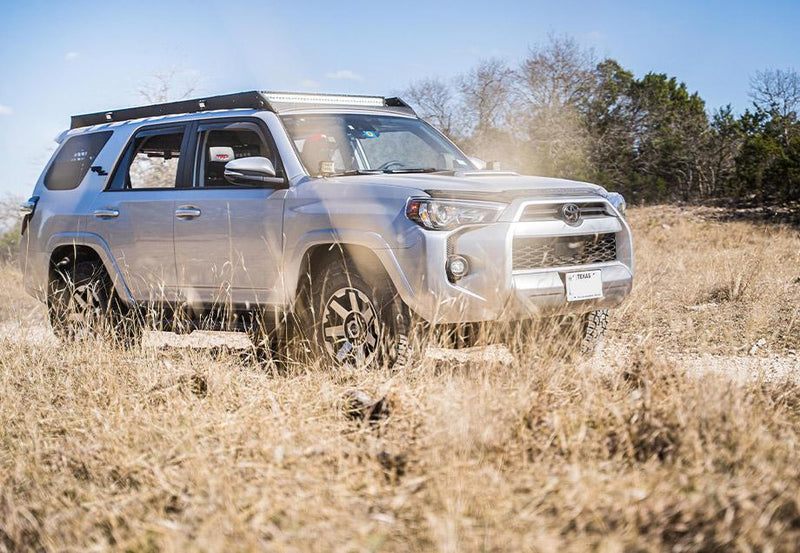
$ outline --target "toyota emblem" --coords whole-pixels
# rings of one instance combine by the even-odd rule
[[[567,224],[572,225],[576,225],[580,223],[581,219],[581,211],[579,206],[575,204],[569,203],[571,204],[564,204],[561,208],[561,217]]]

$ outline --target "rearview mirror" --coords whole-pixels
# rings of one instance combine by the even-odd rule
[[[281,184],[284,182],[282,178],[276,176],[276,171],[273,164],[269,159],[262,157],[246,157],[229,161],[225,166],[224,171],[224,177],[228,182],[238,185],[248,185]]]

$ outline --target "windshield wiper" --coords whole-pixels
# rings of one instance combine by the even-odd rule
[[[401,169],[389,169],[385,170],[375,169],[355,169],[334,173],[328,176],[338,177],[341,176],[367,175],[386,174],[420,173],[429,173],[447,171],[442,169],[432,168],[405,168]]]
[[[338,177],[341,176],[367,175],[371,175],[380,174],[384,173],[384,171],[378,170],[369,170],[353,169],[331,174],[330,176]]]
[[[440,172],[445,170],[435,168],[404,168],[400,169],[391,169],[382,171],[389,174],[408,173],[427,173]]]

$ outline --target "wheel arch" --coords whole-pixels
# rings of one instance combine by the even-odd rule
[[[388,276],[388,272],[374,251],[364,245],[343,243],[324,243],[311,246],[305,251],[301,262],[298,280],[298,287],[302,285],[304,278],[316,276],[325,267],[334,260],[344,259],[350,264],[354,265],[355,269],[365,278],[374,277],[382,273]]]
[[[110,250],[100,236],[87,233],[69,233],[52,236],[47,245],[48,273],[48,283],[56,278],[55,269],[57,263],[68,257],[73,262],[89,261],[96,260],[102,264],[112,281],[117,296],[130,306],[135,302],[124,281],[117,265]]]
[[[402,299],[406,302],[406,297],[411,294],[411,288],[392,251],[387,248],[377,249],[360,241],[322,241],[307,245],[300,259],[295,275],[297,280],[289,287],[293,294],[293,303],[297,298],[302,286],[307,282],[333,259],[344,257],[354,264],[361,275],[367,278],[376,276],[380,274],[386,276]]]

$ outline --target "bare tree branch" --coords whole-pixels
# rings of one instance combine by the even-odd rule
[[[9,195],[6,195],[4,198],[0,199],[0,233],[3,232],[8,231],[16,226],[20,219],[18,209],[21,198]]]
[[[151,77],[140,85],[137,90],[138,94],[148,103],[153,104],[181,100],[189,98],[198,88],[199,80],[195,73],[173,67],[170,69],[153,73]]]
[[[551,35],[545,45],[529,49],[528,57],[521,63],[517,72],[520,90],[524,98],[535,107],[551,109],[569,106],[574,107],[591,92],[594,79],[594,70],[596,62],[593,50],[583,48],[572,38]]]
[[[506,123],[508,112],[507,108],[512,86],[513,72],[501,59],[489,59],[482,61],[467,74],[460,77],[457,82],[464,109],[468,114],[470,120],[466,123],[475,129],[478,133],[500,128]]]
[[[800,109],[800,74],[793,69],[769,69],[757,72],[750,80],[750,96],[756,106],[767,112],[776,112],[782,117],[786,118],[794,112],[795,116]]]
[[[455,125],[456,114],[455,97],[452,87],[440,78],[430,78],[417,81],[411,84],[403,94],[405,98],[415,105],[420,116],[448,136],[452,136],[456,130]]]

